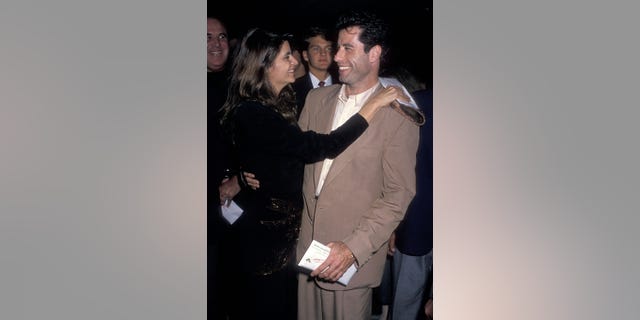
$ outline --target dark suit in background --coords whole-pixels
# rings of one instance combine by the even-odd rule
[[[416,194],[408,208],[405,216],[395,232],[395,239],[396,251],[393,257],[393,286],[394,290],[393,301],[391,308],[391,319],[395,320],[412,319],[424,319],[423,305],[430,287],[428,282],[432,264],[433,230],[433,138],[433,123],[432,92],[428,90],[420,90],[411,94],[425,115],[426,120],[424,125],[420,127],[420,138],[416,161]]]
[[[303,76],[297,79],[292,85],[296,95],[297,104],[298,108],[298,117],[299,117],[307,95],[308,93],[313,87],[309,74],[308,73]]]
[[[293,88],[296,93],[296,97],[298,109],[298,119],[304,105],[307,95],[310,90],[314,89],[311,78],[309,72],[303,76],[299,78],[292,84]],[[339,77],[335,71],[335,68],[330,68],[331,83],[327,83],[326,86],[339,83]]]
[[[307,64],[307,73],[303,76],[297,79],[293,85],[296,96],[298,111],[298,117],[299,119],[307,95],[310,90],[323,86],[328,86],[338,83],[339,80],[337,66],[333,61],[334,47],[335,42],[328,30],[318,26],[311,26],[305,30],[298,47],[301,53],[302,59],[301,63]]]

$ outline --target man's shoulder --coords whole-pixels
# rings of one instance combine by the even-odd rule
[[[390,106],[388,106],[379,110],[370,123],[368,130],[370,131],[381,132],[386,136],[396,136],[400,132],[404,132],[400,135],[408,135],[418,137],[419,135],[419,126],[405,116],[404,116],[397,110]]]
[[[412,121],[405,116],[398,110],[391,106],[386,106],[388,107],[384,107],[378,111],[380,120],[381,123],[385,124],[390,124],[399,125],[403,124],[408,123],[412,124]]]
[[[341,85],[337,84],[333,84],[333,85],[315,88],[310,90],[308,96],[310,98],[319,99],[330,98],[332,97],[336,99],[341,87]]]
[[[292,84],[292,85],[295,91],[300,90],[306,89],[311,87],[311,82],[308,74],[305,74],[305,75],[296,79]]]
[[[304,78],[307,76],[304,76],[296,79],[295,80],[292,84],[293,87],[295,88],[300,87],[301,84],[304,83]]]
[[[332,100],[336,100],[340,89],[340,85],[333,85],[329,86],[315,88],[310,90],[307,95],[307,101],[311,102],[306,104],[311,107],[314,108],[323,108],[322,104],[323,106],[328,100],[326,99]]]

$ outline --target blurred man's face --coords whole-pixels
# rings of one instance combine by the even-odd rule
[[[229,44],[227,32],[225,28],[219,20],[211,18],[207,19],[207,72],[217,72],[223,70],[229,54]]]
[[[333,50],[332,43],[328,41],[321,36],[316,36],[308,39],[308,46],[307,50],[303,51],[303,56],[305,60],[309,63],[310,68],[315,70],[324,72],[328,69],[333,60],[332,58]]]

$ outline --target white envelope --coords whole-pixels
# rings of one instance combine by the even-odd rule
[[[236,201],[231,201],[230,205],[228,207],[223,205],[221,207],[221,212],[224,218],[231,224],[232,224],[242,215],[243,211],[235,202]]]
[[[313,240],[311,244],[303,256],[298,265],[301,267],[311,271],[315,270],[320,264],[325,261],[329,254],[330,248],[323,244],[315,240]],[[338,278],[338,282],[346,286],[352,277],[357,271],[354,262],[347,270],[339,280]]]

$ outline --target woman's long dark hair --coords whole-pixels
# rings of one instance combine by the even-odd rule
[[[272,108],[290,122],[296,124],[297,111],[295,93],[290,84],[285,86],[277,96],[266,75],[267,69],[271,67],[285,41],[292,43],[290,35],[280,35],[256,28],[249,31],[243,38],[233,63],[227,98],[221,110],[223,114],[221,123],[227,133],[233,132],[233,124],[230,120],[236,107],[243,101],[255,101]]]

